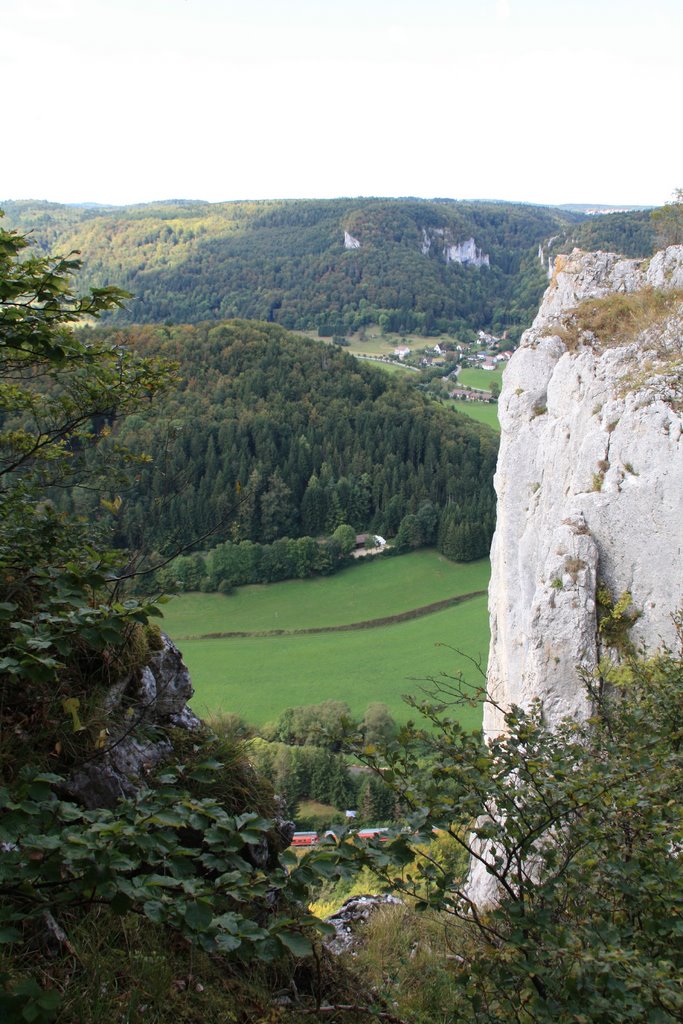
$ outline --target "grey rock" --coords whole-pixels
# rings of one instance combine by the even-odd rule
[[[149,669],[154,681],[153,685],[149,678],[145,679],[143,692],[152,696],[154,701],[154,716],[157,721],[163,721],[173,715],[181,714],[194,693],[188,669],[183,661],[181,653],[168,636],[162,635],[163,647],[150,658]]]
[[[134,798],[137,788],[129,779],[103,759],[86,764],[70,776],[60,791],[67,798],[88,809],[103,808],[113,808],[120,799]]]
[[[325,941],[325,946],[333,953],[337,954],[350,950],[354,944],[356,931],[359,925],[365,923],[378,909],[387,906],[403,905],[403,901],[398,898],[388,894],[376,895],[367,894],[354,897],[347,900],[337,912],[325,920],[335,928],[335,936]]]
[[[677,288],[683,279],[683,245],[660,252],[650,261],[625,260],[611,253],[577,253],[560,259],[536,320],[506,369],[499,406],[502,432],[495,482],[498,498],[497,528],[492,547],[492,574],[489,596],[492,635],[488,672],[489,692],[502,704],[526,705],[540,696],[550,720],[587,711],[580,673],[593,670],[603,653],[597,633],[595,595],[599,577],[616,597],[629,590],[640,616],[633,629],[633,640],[652,649],[675,639],[671,615],[682,601],[683,543],[679,520],[683,504],[683,421],[680,410],[680,378],[669,372],[682,358],[683,314],[645,332],[630,344],[614,348],[588,344],[570,352],[559,335],[545,334],[582,298],[603,296],[616,288],[632,291],[656,283]],[[502,715],[488,708],[484,725],[490,735],[502,729]]]
[[[471,238],[462,243],[452,244],[446,246],[444,255],[447,263],[455,262],[465,265],[478,267],[489,266],[490,262],[489,255],[478,249],[476,246],[474,238]]]
[[[512,704],[524,707],[540,697],[550,724],[568,716],[585,716],[589,711],[582,675],[593,671],[601,658],[618,656],[603,644],[597,628],[596,586],[602,580],[615,598],[628,591],[639,617],[631,631],[632,642],[652,651],[676,640],[672,614],[683,604],[683,432],[681,374],[683,347],[683,309],[664,322],[653,325],[627,344],[615,346],[612,339],[587,337],[570,350],[563,340],[562,324],[582,299],[652,287],[683,288],[683,246],[673,246],[648,260],[627,260],[614,254],[575,252],[556,261],[554,275],[535,320],[506,369],[499,405],[501,444],[495,479],[498,503],[489,598],[491,638],[487,678],[488,693],[500,707],[485,706],[484,729],[490,737],[504,730],[503,711]],[[492,898],[491,878],[479,867],[472,870],[470,894],[480,904]]]
[[[87,808],[113,807],[119,799],[134,796],[148,772],[168,758],[173,751],[167,732],[170,726],[196,730],[202,724],[186,705],[193,693],[189,672],[178,649],[167,636],[162,635],[163,648],[154,654],[138,674],[116,682],[105,697],[104,708],[110,717],[108,741],[101,753],[83,766],[69,778],[64,788],[65,794]]]

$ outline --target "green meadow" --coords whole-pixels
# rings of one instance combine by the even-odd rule
[[[430,678],[441,679],[461,671],[472,684],[482,681],[468,657],[485,663],[489,639],[486,595],[482,594],[437,611],[385,625],[373,626],[372,621],[402,615],[446,599],[484,591],[488,584],[489,560],[466,564],[452,563],[431,549],[399,557],[366,561],[331,577],[241,588],[233,595],[179,594],[165,608],[163,627],[180,645],[191,673],[195,690],[192,706],[200,716],[232,711],[256,726],[275,720],[284,708],[334,699],[346,701],[355,715],[362,716],[369,701],[384,701],[399,722],[415,716],[401,698],[406,692],[419,696]],[[482,719],[479,707],[461,709],[457,716],[469,727],[476,728]],[[331,629],[325,633],[257,635],[270,630]],[[207,633],[247,632],[252,636],[205,638]],[[362,628],[343,628],[360,623]]]
[[[450,400],[447,404],[451,407],[477,421],[485,424],[489,426],[497,432],[501,431],[500,430],[497,405],[493,403],[458,400]]]
[[[295,629],[332,626],[370,620],[401,613],[451,597],[487,589],[490,563],[486,559],[471,563],[453,563],[433,549],[423,549],[399,557],[374,559],[365,557],[333,576],[241,587],[231,595],[193,593],[175,596],[164,608],[164,629],[174,638],[196,637],[219,632],[260,632],[276,629]]]
[[[502,387],[503,370],[499,369],[493,370],[487,370],[476,368],[464,368],[458,373],[457,384],[464,387],[490,391],[492,383],[496,382]]]
[[[419,374],[419,370],[412,366],[399,362],[378,361],[372,357],[368,357],[364,361],[368,364],[376,367],[381,371],[393,374]]]

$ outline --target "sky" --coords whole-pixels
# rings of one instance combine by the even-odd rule
[[[0,0],[0,87],[4,96],[0,167],[0,199],[46,199],[54,202],[127,204],[174,198],[210,200],[359,196],[486,198],[547,204],[575,203],[660,205],[683,183],[683,2],[676,0],[349,0],[33,0]]]

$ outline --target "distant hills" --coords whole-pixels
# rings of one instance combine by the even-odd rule
[[[632,212],[649,210],[653,207],[638,205],[619,205],[599,203],[566,203],[557,205],[559,209],[592,215]]]
[[[547,255],[576,245],[587,248],[613,248],[627,255],[647,255],[653,247],[647,210],[590,217],[575,210],[519,204],[442,200],[350,199],[290,200],[212,204],[195,201],[169,201],[125,207],[74,206],[28,201],[0,203],[6,214],[5,225],[29,232],[41,249],[63,254],[79,249],[83,261],[82,288],[114,283],[133,293],[127,309],[112,316],[119,323],[191,323],[237,317],[277,323],[291,329],[318,331],[321,336],[349,333],[375,323],[391,331],[431,335],[447,332],[467,337],[480,328],[515,338],[531,322],[547,280]]]

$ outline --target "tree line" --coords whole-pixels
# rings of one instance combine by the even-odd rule
[[[336,807],[338,813],[326,822],[343,821],[343,812],[348,809],[355,810],[359,821],[375,824],[383,824],[395,820],[400,801],[376,774],[357,769],[353,773],[343,751],[350,735],[355,734],[364,744],[373,746],[391,742],[398,733],[397,726],[386,705],[380,702],[369,702],[362,719],[354,719],[348,705],[344,701],[328,700],[315,705],[287,708],[272,725],[264,727],[261,735],[248,741],[249,756],[258,772],[271,780],[288,813],[295,817],[299,829],[313,823],[299,812],[301,800],[313,800]]]

